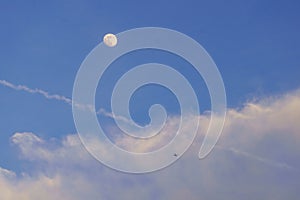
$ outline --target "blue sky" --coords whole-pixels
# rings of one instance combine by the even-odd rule
[[[300,127],[295,125],[295,118],[286,122],[291,125],[272,126],[282,119],[298,116],[299,110],[300,68],[300,37],[300,4],[297,0],[279,1],[254,0],[250,1],[145,1],[53,1],[49,2],[29,1],[10,1],[0,0],[0,80],[5,80],[16,85],[25,85],[31,88],[39,88],[52,94],[58,94],[71,98],[75,76],[83,60],[94,47],[102,41],[102,37],[108,32],[117,33],[134,28],[151,26],[170,28],[181,32],[193,38],[203,46],[215,61],[223,78],[226,90],[228,107],[232,110],[228,120],[232,120],[233,126],[224,131],[234,133],[228,137],[223,136],[219,142],[222,147],[222,141],[230,148],[236,148],[240,151],[218,150],[219,154],[200,166],[205,169],[209,164],[224,163],[224,171],[219,169],[199,175],[201,180],[189,179],[190,174],[182,181],[189,186],[180,193],[193,198],[199,195],[197,188],[208,198],[217,200],[217,196],[209,196],[213,191],[212,186],[220,189],[223,199],[242,198],[245,194],[251,199],[269,199],[274,187],[279,189],[275,193],[278,199],[284,199],[286,193],[293,199],[300,196],[295,186],[300,180],[299,171],[288,170],[299,167],[299,153]],[[40,178],[44,176],[55,182],[57,176],[64,182],[68,182],[68,178],[60,175],[67,171],[86,187],[81,194],[77,194],[77,198],[98,197],[105,199],[121,199],[115,194],[110,194],[88,185],[83,181],[91,177],[87,169],[81,174],[78,169],[93,166],[98,178],[103,172],[103,178],[111,185],[117,184],[115,190],[126,193],[131,185],[137,192],[139,183],[146,185],[140,197],[172,198],[172,188],[165,185],[183,188],[179,180],[172,182],[159,181],[160,187],[153,187],[151,183],[156,183],[156,176],[171,177],[180,170],[192,168],[193,162],[189,165],[175,165],[161,174],[140,176],[134,178],[103,167],[99,168],[100,163],[96,163],[85,155],[83,160],[91,163],[82,166],[75,161],[79,168],[66,164],[56,166],[57,162],[68,158],[73,163],[71,155],[50,161],[37,155],[31,158],[24,149],[32,149],[36,143],[36,138],[41,138],[44,142],[43,150],[53,154],[57,148],[62,151],[68,148],[66,138],[76,136],[71,107],[62,101],[50,100],[40,95],[19,91],[0,85],[0,169],[6,169],[17,174],[18,187],[11,184],[6,178],[2,179],[7,187],[3,194],[14,190],[25,182],[34,188],[34,184],[50,186]],[[112,65],[103,81],[104,85],[98,88],[95,106],[107,108],[109,101],[109,91],[120,75],[135,65],[154,61],[172,65],[188,77],[190,81],[199,83],[198,99],[201,103],[201,111],[210,109],[209,95],[202,79],[194,74],[187,64],[172,55],[159,51],[144,50],[127,55],[118,60]],[[172,115],[178,114],[178,105],[173,96],[161,88],[150,86],[136,93],[131,104],[133,118],[140,124],[146,124],[149,119],[146,114],[149,106],[154,103],[162,103]],[[234,117],[237,113],[259,119],[265,119],[268,128],[261,128],[259,121],[241,122]],[[256,183],[253,177],[262,176],[266,191],[260,191],[255,187]],[[226,179],[232,185],[241,187],[241,192],[235,192],[233,188],[219,187],[216,182],[225,183]],[[22,187],[21,191],[31,199],[37,198],[30,188]],[[231,183],[232,173],[242,174],[244,168],[250,175],[238,177]],[[64,186],[51,188],[67,199],[71,198],[63,193]],[[34,141],[30,147],[23,142],[25,136]],[[263,112],[268,109],[274,109],[273,118]],[[210,175],[209,187],[200,181]],[[280,169],[280,163],[286,163],[290,168],[286,170]],[[252,102],[258,107],[243,106],[248,102]],[[25,180],[21,173],[29,174],[29,178]],[[100,123],[111,123],[107,118]],[[21,140],[13,140],[14,136],[19,136]],[[240,140],[229,141],[233,138],[244,138]],[[242,143],[246,149],[238,149]],[[49,168],[42,170],[46,162]],[[242,188],[244,181],[249,183]],[[24,133],[23,137],[15,133]],[[11,199],[4,195],[2,199]],[[245,137],[249,142],[244,144]]]

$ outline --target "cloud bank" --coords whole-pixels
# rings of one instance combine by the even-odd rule
[[[177,200],[186,199],[250,199],[279,199],[299,199],[300,167],[300,91],[294,91],[282,96],[266,98],[259,101],[247,103],[243,108],[229,110],[224,130],[216,147],[208,157],[202,160],[198,159],[197,155],[210,118],[209,114],[198,116],[201,124],[198,136],[189,150],[174,164],[164,169],[154,173],[139,175],[124,174],[113,170],[104,166],[97,161],[85,150],[76,134],[67,136],[62,139],[43,140],[36,134],[28,132],[16,133],[12,135],[11,140],[13,147],[19,149],[20,162],[26,161],[30,163],[30,169],[24,169],[23,173],[18,174],[8,169],[0,168],[0,196],[2,200],[70,199],[74,200],[89,199],[103,199],[108,200],[113,199],[171,199]],[[129,148],[135,147],[140,151],[145,151],[169,141],[170,137],[161,137],[153,141],[147,141],[142,144],[118,137],[117,144]],[[175,116],[165,130],[166,135],[171,134],[176,124]]]

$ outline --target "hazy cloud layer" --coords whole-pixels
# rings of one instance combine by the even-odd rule
[[[209,115],[198,116],[201,124],[199,135],[188,152],[174,164],[163,170],[153,173],[141,175],[132,175],[117,172],[102,165],[95,160],[87,153],[76,135],[69,135],[61,140],[53,139],[47,141],[30,132],[16,133],[10,138],[14,147],[19,149],[21,158],[31,163],[32,167],[20,175],[7,169],[0,168],[0,197],[5,200],[66,199],[78,200],[87,199],[175,199],[247,199],[299,199],[300,167],[300,91],[295,91],[283,96],[263,99],[259,101],[246,104],[243,108],[229,110],[223,133],[216,147],[210,155],[203,160],[199,160],[197,156],[209,119]],[[128,148],[133,145],[141,151],[145,151],[154,147],[159,143],[167,142],[170,137],[163,137],[142,145],[119,137],[118,144]],[[167,135],[174,131],[177,120],[175,116],[165,129]]]

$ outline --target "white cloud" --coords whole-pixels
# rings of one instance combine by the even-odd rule
[[[44,140],[32,133],[16,133],[11,137],[11,142],[20,149],[21,157],[26,160],[30,160],[32,164],[32,169],[20,175],[8,170],[0,168],[0,197],[5,200],[65,199],[79,200],[84,199],[179,199],[273,199],[295,199],[299,198],[298,188],[300,180],[300,172],[296,169],[300,168],[300,122],[300,91],[296,91],[280,97],[264,99],[260,101],[247,104],[243,108],[229,110],[225,126],[217,147],[206,159],[199,160],[197,156],[209,119],[208,115],[200,116],[201,129],[198,137],[190,149],[176,163],[165,169],[154,173],[139,175],[133,175],[120,173],[103,166],[90,156],[84,149],[76,135],[69,135],[61,141],[55,140]],[[133,145],[140,151],[145,151],[157,146],[170,139],[169,137],[163,137],[141,145],[126,139],[118,138],[117,143],[129,148]],[[176,125],[176,118],[172,118],[165,130],[166,135],[170,135]]]
[[[71,98],[66,97],[62,95],[56,94],[50,94],[50,92],[40,89],[37,88],[33,89],[25,85],[18,85],[5,80],[0,80],[0,85],[10,88],[17,91],[23,91],[32,94],[39,94],[43,96],[45,98],[51,100],[55,100],[63,102],[69,105],[73,105],[80,109],[89,111],[94,112],[94,106],[92,105],[87,105],[81,104],[77,102],[73,102]],[[113,119],[117,119],[123,121],[127,123],[132,123],[130,120],[122,116],[113,115],[113,114],[109,112],[102,108],[100,108],[96,113],[97,115],[101,115],[112,118]]]
[[[39,94],[43,96],[48,99],[53,99],[57,100],[62,101],[68,104],[72,104],[72,100],[64,96],[55,94],[50,94],[47,92],[43,90],[39,89],[32,89],[27,86],[23,85],[16,85],[12,83],[5,80],[0,80],[0,84],[2,85],[18,91],[24,91],[33,94]]]
[[[16,175],[14,172],[0,167],[0,176],[3,177],[12,178],[13,176],[13,179]]]

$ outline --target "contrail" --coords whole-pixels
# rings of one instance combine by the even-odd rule
[[[16,85],[5,80],[0,80],[0,84],[7,87],[11,88],[18,91],[24,91],[33,94],[39,94],[43,96],[48,99],[54,99],[60,101],[62,101],[68,104],[72,105],[72,101],[71,99],[61,95],[54,94],[50,94],[47,92],[43,90],[39,89],[32,89],[24,85]]]
[[[95,113],[100,114],[104,116],[109,117],[111,117],[109,118],[120,120],[129,124],[134,125],[133,122],[125,117],[116,115],[112,114],[114,113],[109,112],[102,108],[101,108]]]
[[[235,154],[252,159],[272,166],[284,169],[293,170],[295,170],[295,168],[285,163],[279,162],[262,157],[256,155],[243,151],[231,147],[231,148],[222,147],[218,145],[218,146],[215,147],[224,150],[229,151]]]
[[[48,92],[37,88],[33,89],[25,85],[16,85],[12,83],[5,80],[0,80],[0,84],[6,87],[13,89],[17,91],[24,91],[28,93],[35,94],[39,94],[45,97],[46,99],[55,100],[61,101],[70,105],[72,105],[72,99],[64,96],[62,95],[55,94],[51,94]],[[117,116],[112,113],[109,112],[102,108],[100,108],[96,113],[97,115],[101,115],[112,118],[113,119],[118,119],[128,123],[132,123],[131,120],[121,116]],[[84,105],[74,102],[74,105],[79,108],[89,110],[92,112],[94,111],[93,106],[91,105]]]

